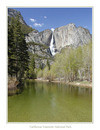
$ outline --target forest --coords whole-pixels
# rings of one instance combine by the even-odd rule
[[[19,21],[19,17],[17,16],[15,20],[13,17],[10,23],[8,23],[8,72],[9,76],[13,77],[14,75],[19,82],[24,76],[24,72],[28,69],[28,63],[29,59],[28,50],[27,44],[26,44],[24,35],[21,29],[21,23]]]

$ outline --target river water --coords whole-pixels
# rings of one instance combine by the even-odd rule
[[[22,93],[18,95],[10,96],[8,98],[8,122],[91,122],[92,120],[92,89],[90,88],[85,88],[69,86],[64,84],[50,83],[38,82],[30,81],[26,81],[24,85],[24,89]]]

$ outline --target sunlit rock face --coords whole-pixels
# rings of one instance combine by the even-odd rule
[[[80,45],[87,44],[91,41],[92,37],[90,33],[87,29],[80,27],[76,27],[75,24],[68,24],[68,25],[60,27],[55,29],[53,35],[54,33],[55,45],[57,50],[59,51],[63,48],[67,46],[72,45],[75,47],[79,46]]]
[[[43,44],[48,46],[50,51],[48,52],[52,55],[53,55],[57,54],[55,52],[54,40],[53,31],[55,30],[50,30],[48,29],[41,32],[37,32],[39,31],[35,30],[28,34],[25,38],[27,43],[30,42],[31,42],[34,41],[32,42]]]
[[[47,59],[51,65],[52,59],[51,60],[52,55],[49,47],[50,45],[50,44],[52,37],[51,39],[52,35],[52,31],[48,29],[41,32],[39,32],[36,30],[32,31],[32,32],[25,36],[25,39],[27,43],[32,42],[33,42],[33,45],[31,44],[28,49],[29,51],[38,56],[37,57],[35,60],[35,64],[36,68],[39,68],[41,64],[42,68],[43,68],[46,66],[47,62]],[[43,46],[44,44],[44,48]]]
[[[27,43],[28,42],[32,42],[32,41],[36,43],[39,43],[44,44],[48,46],[50,46],[50,43],[52,35],[52,31],[48,29],[41,32],[36,31],[38,30],[33,31],[30,33],[25,37]]]
[[[50,49],[51,55],[55,56],[54,55],[58,52],[60,52],[62,48],[72,45],[72,46],[76,47],[80,45],[87,44],[92,40],[92,36],[89,31],[89,30],[86,29],[82,27],[76,27],[75,24],[72,23],[67,25],[51,30],[48,29],[41,32],[39,32],[36,30],[35,30],[30,33],[25,37],[26,41],[26,42],[30,42],[33,41],[37,43],[45,44],[45,45],[49,46],[49,51]]]

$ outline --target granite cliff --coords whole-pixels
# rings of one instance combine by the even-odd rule
[[[92,35],[90,34],[89,30],[82,27],[76,27],[75,24],[71,23],[70,24],[57,28],[52,32],[52,31],[48,29],[49,30],[45,30],[41,32],[38,32],[37,30],[30,32],[25,38],[27,43],[28,42],[33,42],[31,41],[38,43],[44,44],[48,46],[49,46],[49,47],[51,51],[52,55],[55,54],[57,53],[55,52],[60,52],[62,48],[72,45],[71,46],[77,47],[84,44],[88,44],[92,39]]]
[[[88,44],[92,38],[91,34],[90,34],[89,30],[86,29],[82,27],[76,27],[75,24],[71,24],[73,23],[66,25],[55,29],[53,34],[54,36],[55,42],[55,46],[58,51],[59,51],[63,48],[67,46],[72,45],[75,47],[80,46],[78,45]]]
[[[35,30],[31,32],[27,35],[26,34],[25,40],[26,38],[26,42],[32,42],[32,41],[36,43],[39,43],[44,44],[48,46],[50,46],[51,37],[52,35],[52,31],[48,29],[41,32],[37,32],[39,31]]]

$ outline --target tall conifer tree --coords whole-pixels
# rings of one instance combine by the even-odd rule
[[[14,66],[11,66],[10,64],[9,69],[10,75],[12,74],[12,70],[14,70],[14,74],[15,74],[17,79],[20,80],[21,80],[22,76],[23,78],[24,73],[28,66],[28,58],[29,60],[28,53],[28,49],[27,44],[26,44],[24,35],[21,30],[21,24],[19,20],[19,16],[18,15],[14,21],[14,23],[12,23],[12,21],[10,26],[13,26],[12,31],[11,33],[11,29],[9,32],[9,26],[8,29],[8,45],[9,43],[8,47],[9,53],[9,58],[7,59],[10,59],[10,55],[13,56],[14,54],[14,62],[15,60]],[[12,34],[13,36],[13,37],[11,36]],[[11,59],[12,61],[12,56]]]
[[[12,18],[11,21],[11,23],[8,23],[8,74],[12,76],[15,74],[15,65],[16,57],[15,52],[16,48],[14,42],[14,18]]]

